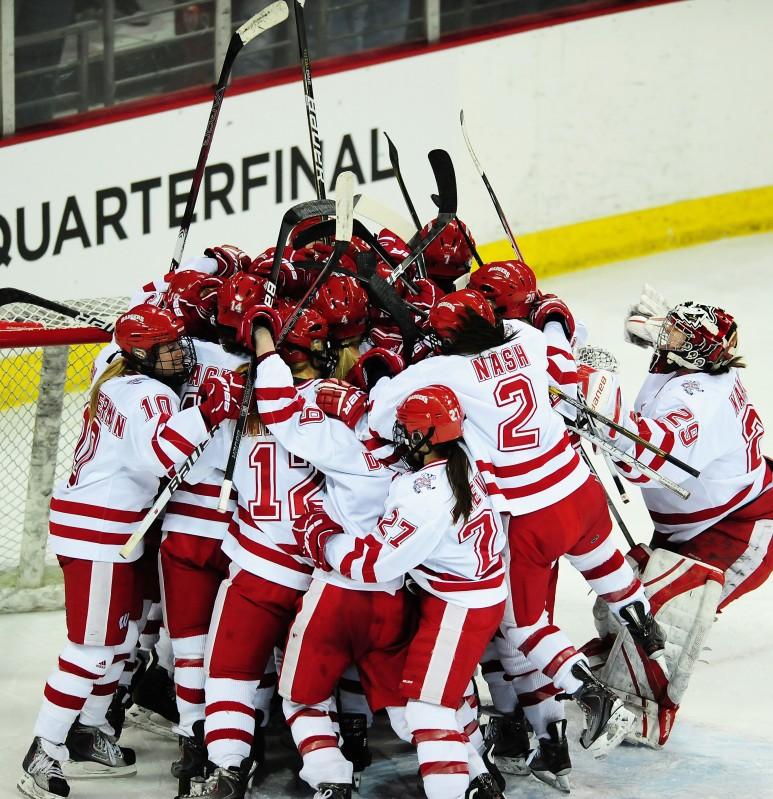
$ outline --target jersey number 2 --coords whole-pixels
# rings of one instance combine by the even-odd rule
[[[497,406],[502,407],[515,405],[515,413],[499,424],[498,435],[498,448],[503,451],[510,451],[530,449],[539,446],[539,428],[525,429],[525,425],[529,422],[535,413],[537,406],[533,387],[531,381],[524,375],[517,375],[501,380],[495,388],[494,395]]]

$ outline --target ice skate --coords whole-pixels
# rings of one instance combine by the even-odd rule
[[[644,604],[640,601],[634,601],[620,610],[619,615],[625,622],[627,628],[636,644],[643,648],[648,657],[656,659],[662,656],[665,650],[666,637],[664,632],[655,619],[651,612],[644,613]]]
[[[564,793],[570,793],[569,774],[571,770],[571,762],[568,750],[568,742],[565,735],[567,720],[562,721],[550,722],[547,726],[548,737],[538,739],[538,745],[529,761],[530,772],[538,779]]]
[[[583,682],[582,686],[571,696],[583,709],[586,726],[580,737],[580,742],[584,749],[593,748],[594,757],[600,757],[619,744],[632,728],[635,721],[633,714],[625,708],[623,702],[615,692],[595,677],[583,661],[573,664],[571,671],[572,675]]]
[[[320,783],[314,796],[313,799],[351,799],[352,793],[352,789],[351,785],[342,783]]]
[[[498,768],[502,773],[520,776],[528,776],[531,772],[527,764],[527,760],[530,753],[530,742],[528,726],[521,707],[517,706],[513,713],[499,716],[491,716],[485,730],[485,738],[487,750],[486,756],[491,757]],[[493,745],[493,750],[490,756],[488,751]]]
[[[31,799],[58,799],[68,796],[70,789],[63,774],[59,758],[64,759],[67,754],[65,747],[55,745],[36,737],[33,741],[23,761],[22,766],[24,773],[17,785],[18,790],[25,796]]]
[[[353,780],[355,788],[359,789],[364,769],[372,763],[372,756],[369,749],[367,733],[367,719],[365,714],[349,713],[344,713],[339,716],[340,732],[343,741],[341,746],[341,750],[345,758],[353,764]]]
[[[484,774],[478,776],[472,780],[465,794],[465,799],[506,799],[503,794],[494,777],[490,774]]]
[[[188,793],[178,795],[177,799],[189,799],[189,797],[205,797],[209,799],[242,799],[246,796],[247,786],[249,780],[251,763],[250,759],[245,759],[239,768],[229,768],[217,767],[208,778],[196,777],[191,779]]]
[[[136,759],[134,750],[120,747],[112,736],[108,735],[98,728],[85,726],[76,721],[65,740],[71,758],[63,763],[63,770],[66,777],[73,778],[97,778],[130,776],[136,774]]]
[[[177,737],[171,728],[179,722],[179,713],[177,709],[174,682],[165,669],[159,665],[155,652],[153,652],[149,663],[142,677],[133,689],[132,697],[134,704],[126,714],[127,723],[163,737]]]
[[[193,724],[193,737],[179,736],[180,756],[171,764],[171,774],[178,779],[178,794],[183,795],[190,791],[191,779],[195,777],[204,777],[206,769],[206,749],[204,743],[204,721],[198,721]]]

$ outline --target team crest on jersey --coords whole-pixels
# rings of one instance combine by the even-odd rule
[[[691,396],[697,391],[698,392],[703,393],[703,389],[701,387],[699,382],[695,380],[686,380],[682,382],[682,386],[687,393]]]
[[[434,474],[428,473],[417,476],[413,483],[413,489],[417,494],[422,492],[424,489],[431,490],[435,490],[435,485],[436,475]]]

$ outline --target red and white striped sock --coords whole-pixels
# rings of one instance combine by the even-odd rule
[[[181,734],[188,737],[193,737],[192,725],[197,721],[205,719],[205,684],[204,655],[207,638],[206,634],[181,638],[171,639],[174,656],[174,678],[176,694],[176,702],[180,717],[178,727]]]
[[[353,772],[352,764],[344,758],[339,747],[339,741],[330,716],[331,698],[325,702],[310,706],[298,704],[286,699],[283,703],[283,710],[297,748],[303,759],[303,767],[299,774],[315,790],[321,782],[344,783],[351,783]]]
[[[425,702],[410,700],[406,707],[406,721],[416,745],[420,771],[427,799],[461,799],[465,795],[470,779],[468,760],[467,738],[460,729],[453,709],[430,704]]]
[[[205,712],[205,740],[209,759],[218,766],[229,768],[239,766],[244,758],[248,757],[254,736],[255,720],[254,704],[257,681],[240,680],[208,677],[205,684],[206,707]]]

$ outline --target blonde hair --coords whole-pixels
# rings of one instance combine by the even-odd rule
[[[88,416],[89,422],[93,421],[96,416],[99,395],[102,387],[107,381],[115,377],[123,376],[130,369],[124,357],[118,356],[108,365],[94,383],[90,390],[88,406]]]
[[[334,370],[333,377],[344,380],[349,372],[357,362],[360,356],[358,348],[359,339],[355,339],[350,343],[337,347],[336,358],[336,365]]]

